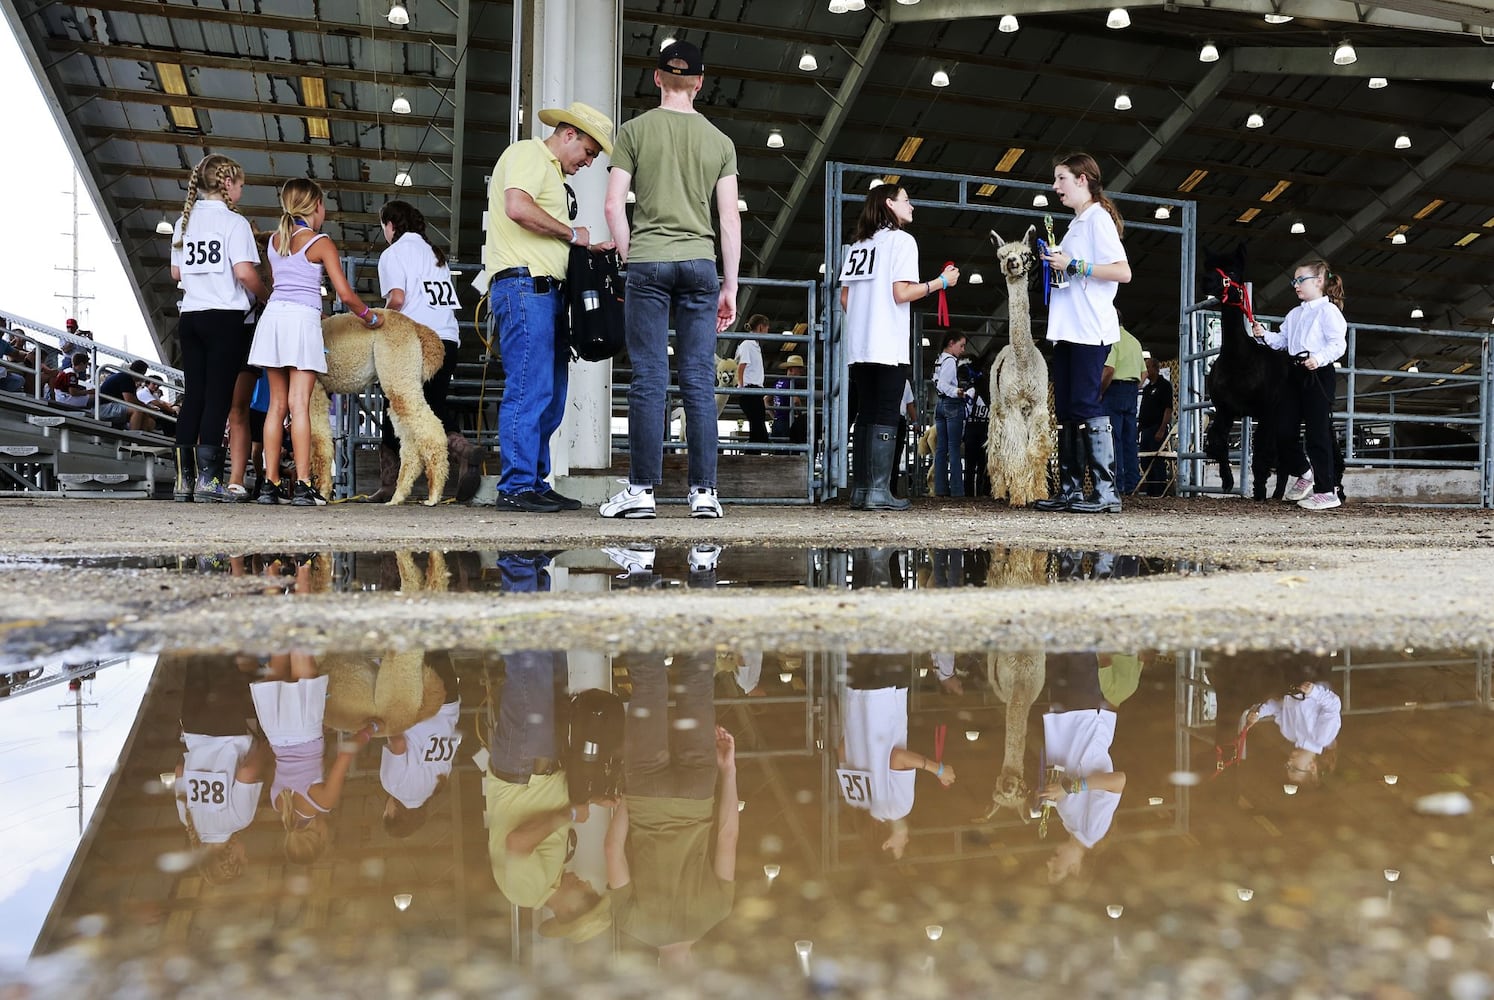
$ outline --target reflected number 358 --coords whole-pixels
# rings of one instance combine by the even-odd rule
[[[226,783],[218,780],[209,781],[194,778],[189,781],[188,801],[192,803],[210,804],[223,804],[226,799]]]

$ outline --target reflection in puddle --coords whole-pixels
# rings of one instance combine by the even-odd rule
[[[53,558],[10,557],[0,567],[57,567],[133,571],[152,570],[262,578],[271,592],[526,592],[569,589],[570,578],[608,580],[613,588],[726,587],[837,589],[1042,586],[1059,582],[1205,574],[1224,568],[1208,561],[1069,549],[1046,550],[999,547],[985,549],[851,548],[771,548],[704,543],[691,546],[650,546],[538,551],[316,552],[196,556],[141,556]]]
[[[1011,976],[1029,992],[1086,995],[1166,982],[1159,995],[1310,993],[1330,954],[1352,971],[1335,989],[1362,995],[1380,981],[1423,996],[1481,960],[1493,898],[1485,822],[1472,810],[1487,782],[1491,659],[1486,653],[1344,651],[1331,655],[1039,651],[854,655],[807,649],[606,655],[585,650],[250,657],[161,654],[153,667],[94,665],[72,699],[15,696],[0,703],[11,823],[0,827],[0,854],[11,860],[42,851],[52,879],[8,879],[6,958],[53,952],[88,930],[131,951],[209,949],[240,932],[282,964],[324,949],[369,964],[420,960],[419,940],[505,958],[515,973],[630,954],[667,967],[726,970],[776,989],[807,973],[820,991],[853,990],[913,973],[987,983]],[[87,836],[36,842],[28,827],[81,796],[99,801]],[[112,774],[90,765],[86,792],[70,767],[104,732],[124,732]]]

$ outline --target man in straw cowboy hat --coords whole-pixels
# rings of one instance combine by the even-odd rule
[[[807,439],[807,424],[804,401],[789,394],[784,390],[803,389],[805,385],[806,362],[801,354],[790,354],[784,362],[784,374],[774,381],[773,388],[777,393],[770,398],[774,416],[772,429],[774,439],[796,443],[805,443]]]
[[[489,295],[507,380],[499,411],[501,470],[495,505],[504,510],[540,513],[579,508],[580,503],[555,492],[545,481],[550,472],[549,441],[564,415],[569,358],[557,341],[557,327],[566,305],[562,291],[571,245],[592,246],[589,229],[571,225],[577,213],[574,195],[564,178],[591,164],[599,153],[612,154],[613,123],[605,114],[583,103],[574,101],[568,108],[541,109],[539,119],[555,129],[547,139],[531,138],[514,143],[500,156],[491,178],[484,266],[490,276]],[[610,242],[594,249],[611,249]]]
[[[620,130],[606,195],[606,217],[620,255],[628,264],[625,310],[626,343],[634,371],[628,392],[630,469],[626,488],[600,506],[602,517],[654,518],[654,488],[663,481],[663,445],[671,306],[674,315],[679,384],[686,414],[690,516],[705,518],[722,516],[716,488],[718,436],[715,405],[715,338],[735,321],[741,242],[736,153],[732,141],[695,110],[693,102],[703,83],[704,64],[699,48],[681,40],[661,51],[653,79],[661,91],[661,105],[627,122]],[[710,207],[713,196],[720,221],[721,277],[717,276],[715,236]],[[625,201],[631,186],[636,196],[634,216],[629,222]]]

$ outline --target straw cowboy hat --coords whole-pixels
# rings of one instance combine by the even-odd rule
[[[548,938],[565,938],[577,943],[583,942],[597,936],[612,925],[611,895],[602,895],[594,907],[586,912],[565,922],[554,916],[542,922],[538,929],[540,936]]]
[[[544,109],[539,112],[541,122],[552,127],[570,125],[581,130],[593,139],[610,158],[613,151],[612,139],[613,131],[613,122],[602,112],[582,102],[572,102],[566,109],[552,108]]]
[[[804,359],[801,355],[795,354],[789,356],[784,362],[784,367],[807,367]]]

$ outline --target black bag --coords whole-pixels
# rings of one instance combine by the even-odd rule
[[[595,252],[579,245],[570,248],[566,287],[569,322],[568,343],[574,357],[587,361],[604,361],[621,353],[625,345],[624,284],[619,272],[619,259],[615,250]]]

